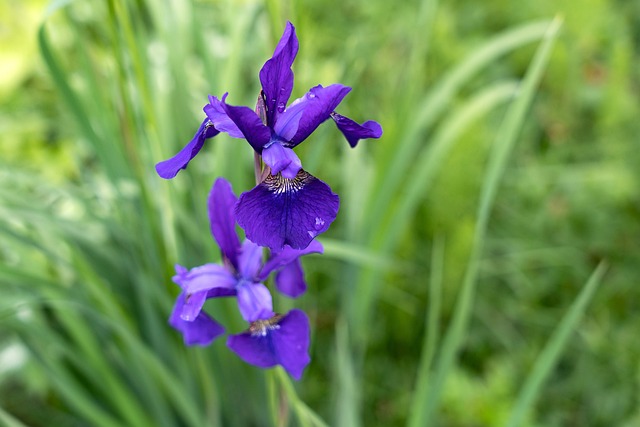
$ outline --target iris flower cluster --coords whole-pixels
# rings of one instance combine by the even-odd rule
[[[351,146],[355,147],[360,139],[379,138],[382,134],[382,127],[373,120],[360,124],[334,111],[352,88],[338,84],[312,87],[304,96],[287,105],[293,88],[293,73],[291,68],[299,47],[294,27],[289,21],[273,55],[260,70],[259,76],[262,88],[256,109],[226,104],[227,92],[220,98],[209,96],[209,102],[203,109],[206,116],[192,140],[175,156],[156,165],[156,171],[162,178],[172,179],[199,153],[206,141],[222,132],[247,141],[264,164],[256,174],[259,182],[254,188],[236,197],[229,183],[223,177],[216,180],[207,199],[211,232],[222,253],[222,264],[207,264],[189,269],[177,264],[173,280],[181,289],[168,323],[182,333],[185,344],[205,346],[224,333],[224,328],[202,309],[206,299],[222,297],[236,297],[240,314],[249,325],[247,331],[227,337],[227,346],[246,362],[264,368],[280,365],[294,378],[299,379],[309,360],[309,322],[305,312],[295,309],[281,315],[274,311],[270,292],[264,283],[273,274],[275,286],[280,293],[295,298],[303,294],[307,287],[299,257],[311,253],[323,253],[322,245],[314,238],[327,230],[336,217],[339,207],[339,198],[327,184],[305,171],[293,149],[309,137],[320,124],[331,118]],[[246,237],[242,243],[236,232],[236,222],[243,230]]]

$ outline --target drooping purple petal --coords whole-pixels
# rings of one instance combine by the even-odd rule
[[[343,134],[352,148],[355,147],[360,139],[375,138],[380,138],[383,132],[380,124],[374,121],[366,121],[361,125],[350,119],[335,112],[331,112],[331,117],[338,128]]]
[[[233,121],[228,116],[221,101],[217,97],[209,95],[209,104],[205,105],[203,109],[205,113],[218,131],[226,133],[232,137],[237,138],[244,138],[243,134]]]
[[[242,245],[242,249],[238,261],[238,269],[241,277],[248,281],[252,281],[257,278],[259,272],[262,266],[263,248],[248,240],[245,240]]]
[[[316,236],[326,231],[336,217],[339,206],[339,197],[331,191],[328,185],[301,169],[295,179],[287,179],[279,175],[270,175],[260,184],[250,191],[242,194],[235,209],[237,222],[245,231],[247,238],[257,244],[279,252],[286,244],[295,249],[305,249]]]
[[[306,139],[320,124],[329,119],[330,115],[340,103],[345,96],[350,92],[351,88],[340,84],[335,84],[325,87],[319,85],[311,88],[304,97],[298,99],[291,104],[278,120],[288,124],[280,126],[276,123],[274,130],[277,134],[288,141],[290,147],[294,147]],[[282,134],[289,135],[293,134],[292,137],[285,138]],[[297,130],[291,123],[297,122]],[[293,119],[297,115],[301,117]]]
[[[286,245],[281,251],[273,252],[268,260],[260,272],[259,279],[261,281],[265,280],[272,271],[280,269],[296,260],[301,256],[312,253],[323,253],[323,246],[319,241],[313,240],[306,248],[301,250],[292,248]]]
[[[176,176],[181,169],[186,169],[189,163],[200,151],[206,139],[216,136],[219,132],[213,125],[207,117],[202,123],[191,141],[172,158],[157,163],[155,167],[159,176],[165,179],[170,179]]]
[[[230,183],[223,178],[218,178],[215,182],[210,192],[208,199],[208,209],[211,231],[223,254],[237,270],[238,267],[238,256],[240,249],[240,242],[236,233],[234,208],[237,200]]]
[[[190,294],[203,291],[209,291],[218,288],[229,290],[235,289],[236,279],[227,269],[222,266],[214,264],[206,264],[188,270],[181,266],[176,266],[176,275],[171,279],[182,288],[185,293]]]
[[[304,277],[304,272],[302,268],[300,260],[296,258],[296,260],[285,266],[276,274],[275,281],[276,286],[279,292],[292,298],[296,298],[305,293],[307,286]]]
[[[184,303],[181,312],[180,316],[183,320],[188,321],[194,321],[200,313],[205,302],[207,298],[207,291],[202,291],[189,294],[184,291]]]
[[[243,106],[233,106],[225,103],[226,95],[222,100],[223,107],[228,116],[236,125],[250,145],[259,153],[261,153],[263,146],[269,142],[271,137],[271,129],[263,124],[260,118],[254,111],[247,107]]]
[[[252,323],[249,331],[240,334],[228,336],[227,346],[246,362],[262,368],[268,368],[279,364],[296,380],[300,379],[305,368],[310,361],[308,352],[309,344],[309,322],[307,317],[302,311],[295,309],[283,317],[278,315],[271,319]]]
[[[180,317],[182,308],[184,304],[184,292],[178,296],[169,320],[170,325],[182,333],[185,345],[197,345],[204,346],[208,345],[217,337],[224,333],[224,328],[207,314],[202,312],[192,321],[185,321]]]
[[[302,166],[299,158],[291,148],[283,147],[279,142],[275,142],[267,148],[263,149],[262,156],[264,163],[270,167],[272,176],[282,172],[282,174],[285,178],[292,179],[295,177]]]
[[[273,316],[273,308],[271,295],[267,287],[261,283],[241,282],[237,289],[238,307],[243,318],[248,322],[252,322],[263,319],[269,318]]]
[[[267,124],[272,127],[277,122],[279,114],[284,110],[292,91],[294,77],[291,67],[297,54],[299,46],[294,27],[290,22],[287,22],[284,32],[278,44],[275,49],[273,56],[265,63],[260,71],[259,75],[261,83],[265,96],[267,111]]]

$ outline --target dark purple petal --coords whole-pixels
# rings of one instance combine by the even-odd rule
[[[235,209],[237,222],[245,231],[246,237],[255,243],[279,252],[286,244],[295,249],[305,249],[315,237],[327,230],[336,217],[339,206],[339,197],[331,191],[328,185],[301,169],[295,179],[287,179],[279,175],[270,175],[260,184],[250,191],[242,194]]]
[[[262,319],[267,319],[273,316],[273,312],[272,297],[267,287],[261,283],[241,282],[237,289],[238,306],[242,316],[247,322],[253,322]]]
[[[257,276],[262,266],[263,252],[263,248],[246,239],[243,243],[241,253],[238,262],[238,270],[242,278],[249,281],[253,281]]]
[[[304,273],[299,259],[296,260],[282,268],[276,275],[275,280],[276,286],[279,292],[292,298],[296,298],[303,294],[306,291],[307,287],[304,277]]]
[[[184,293],[181,293],[178,297],[175,305],[169,320],[170,325],[183,334],[183,339],[186,345],[197,345],[204,346],[208,345],[217,337],[224,333],[224,328],[209,316],[205,313],[201,313],[192,321],[184,321],[180,316],[182,308],[184,304]]]
[[[268,368],[280,364],[293,377],[298,381],[301,377],[304,369],[311,360],[308,353],[309,343],[309,322],[307,317],[302,311],[295,309],[283,317],[278,315],[271,319],[252,323],[249,331],[239,334],[229,336],[227,342],[228,347],[247,363],[263,368]]]
[[[217,97],[209,95],[209,99],[210,103],[203,108],[209,119],[218,131],[227,133],[229,135],[235,138],[244,138],[243,134],[233,121],[228,116],[221,101]]]
[[[301,168],[301,161],[291,148],[283,147],[279,142],[275,142],[267,148],[263,149],[262,154],[262,158],[265,164],[269,166],[271,170],[271,174],[273,175],[282,172],[283,177],[291,179],[295,177]]]
[[[273,252],[268,260],[265,264],[260,273],[259,280],[261,281],[265,280],[272,271],[277,270],[291,263],[304,255],[312,253],[323,253],[323,247],[321,243],[314,239],[306,248],[301,250],[292,248],[286,245],[280,252]]]
[[[374,121],[366,121],[361,125],[354,121],[332,111],[331,116],[338,128],[343,134],[352,148],[355,147],[360,139],[375,138],[380,138],[383,132],[380,124]]]
[[[352,88],[338,84],[334,84],[325,88],[320,85],[313,88],[303,97],[298,99],[291,104],[278,120],[286,124],[280,125],[277,122],[274,130],[279,136],[288,141],[290,147],[294,147],[303,141],[323,122],[329,119],[330,115]],[[292,137],[285,138],[284,134],[288,136],[293,134]],[[291,124],[297,122],[297,128]],[[301,117],[293,119],[297,115]]]
[[[246,139],[256,152],[261,153],[263,146],[269,142],[271,137],[271,129],[263,124],[260,118],[254,111],[247,107],[243,106],[233,106],[225,103],[226,95],[222,98],[222,104],[227,115],[236,125]]]
[[[170,179],[176,176],[180,169],[186,169],[188,164],[198,153],[201,149],[206,139],[216,136],[219,132],[212,124],[207,117],[202,123],[191,141],[178,153],[170,159],[157,163],[155,167],[159,176],[165,179]]]
[[[211,231],[223,254],[237,270],[238,267],[238,256],[240,249],[240,242],[236,233],[234,208],[237,200],[230,183],[223,178],[218,178],[215,182],[210,192],[208,199],[208,209]]]
[[[176,269],[177,274],[171,279],[176,283],[188,294],[192,294],[203,291],[208,291],[216,288],[231,289],[235,288],[236,283],[236,279],[225,267],[214,264],[207,264],[188,270],[177,264]]]
[[[271,59],[266,62],[260,71],[259,75],[261,83],[265,96],[267,111],[267,124],[272,127],[277,122],[279,114],[284,110],[292,91],[294,77],[291,67],[297,54],[299,48],[294,26],[288,21],[284,32],[277,46]]]

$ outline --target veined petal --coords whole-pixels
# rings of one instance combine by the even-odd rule
[[[292,263],[300,257],[307,254],[314,253],[323,253],[323,247],[320,241],[314,240],[304,249],[294,249],[286,245],[281,251],[273,252],[268,260],[265,264],[260,273],[259,280],[261,281],[265,280],[272,271],[280,269],[288,264]]]
[[[248,240],[244,240],[238,262],[238,267],[241,277],[249,281],[253,281],[257,276],[262,266],[263,248]]]
[[[267,319],[273,316],[272,297],[267,287],[261,283],[243,282],[237,287],[237,292],[238,306],[242,316],[248,322],[252,322],[263,319]]]
[[[197,345],[204,346],[208,345],[217,337],[224,333],[224,328],[207,314],[202,312],[192,321],[185,321],[180,316],[182,308],[184,304],[184,292],[178,296],[168,323],[174,328],[182,333],[185,345]]]
[[[304,272],[302,268],[300,260],[297,259],[283,267],[276,275],[275,280],[276,286],[279,292],[292,298],[296,298],[303,294],[307,288],[306,282],[304,278]]]
[[[209,119],[218,131],[226,133],[232,137],[237,138],[244,138],[243,134],[233,121],[227,114],[221,101],[217,97],[209,95],[209,103],[203,109]],[[225,92],[225,98],[227,95]]]
[[[366,121],[361,125],[350,119],[335,112],[331,112],[331,117],[338,128],[343,134],[352,148],[355,147],[360,139],[375,138],[380,138],[383,132],[380,124],[374,121]]]
[[[263,149],[262,156],[263,161],[270,167],[272,176],[281,172],[285,178],[293,179],[301,168],[301,161],[291,148],[283,147],[279,142],[275,142],[267,148]]]
[[[250,327],[249,331],[228,337],[227,346],[246,362],[262,368],[268,368],[279,364],[296,380],[300,379],[305,368],[310,361],[308,352],[309,346],[309,322],[307,317],[301,310],[293,309],[286,316],[276,315],[268,320],[253,322]]]
[[[270,140],[271,134],[271,129],[263,124],[260,118],[254,111],[247,107],[243,106],[233,106],[225,103],[226,94],[221,101],[225,112],[238,128],[246,139],[256,152],[261,153],[263,146],[267,144]]]
[[[207,264],[188,270],[181,266],[176,266],[177,274],[171,279],[180,286],[186,294],[193,294],[197,292],[213,290],[214,288],[233,289],[236,283],[236,279],[227,269],[222,266],[214,264]]]
[[[278,44],[275,49],[273,56],[265,63],[260,71],[259,75],[261,83],[265,96],[267,111],[267,124],[272,127],[277,122],[279,114],[284,110],[292,91],[294,77],[291,67],[297,54],[299,46],[294,27],[290,22],[287,22],[284,32]]]
[[[200,151],[206,139],[216,136],[219,132],[207,117],[202,123],[191,141],[179,152],[171,158],[156,164],[155,168],[159,176],[165,179],[170,179],[176,176],[181,169],[186,169],[188,164]]]
[[[349,92],[352,88],[338,84],[334,84],[325,88],[320,85],[312,88],[304,97],[300,98],[293,102],[279,119],[283,121],[282,129],[276,124],[275,132],[289,142],[289,146],[294,147],[303,141],[323,122],[329,118],[331,114]],[[293,137],[285,138],[279,133],[281,132],[287,135],[293,134]],[[299,119],[292,119],[286,115],[294,116],[300,114]],[[297,128],[294,133],[294,127],[289,123],[295,123],[297,120]]]
[[[301,169],[294,179],[287,179],[279,175],[270,175],[260,184],[250,191],[242,194],[235,209],[237,222],[244,230],[248,239],[261,246],[267,246],[273,250],[280,251],[286,244],[295,249],[305,249],[316,236],[327,230],[336,217],[339,206],[339,197],[324,183]]]
[[[208,209],[211,231],[223,254],[237,270],[238,267],[238,254],[240,250],[240,242],[236,233],[234,208],[237,200],[230,183],[223,178],[218,178],[215,182],[210,192],[208,199]]]

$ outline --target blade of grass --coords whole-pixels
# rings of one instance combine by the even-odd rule
[[[522,88],[517,99],[507,113],[503,124],[500,128],[491,155],[481,191],[476,228],[472,248],[463,283],[454,312],[452,322],[445,336],[441,352],[436,364],[436,370],[425,400],[425,425],[430,425],[435,421],[437,408],[449,373],[454,363],[461,344],[464,338],[465,332],[471,313],[480,256],[483,248],[491,209],[502,176],[506,167],[508,158],[532,100],[562,22],[561,18],[556,18],[549,26],[542,42],[536,53],[523,81]]]
[[[608,266],[606,262],[601,261],[588,280],[556,329],[541,353],[537,358],[531,373],[527,377],[506,424],[507,427],[521,426],[526,416],[532,409],[545,381],[555,366],[573,331],[582,317],[585,310],[607,271]]]

